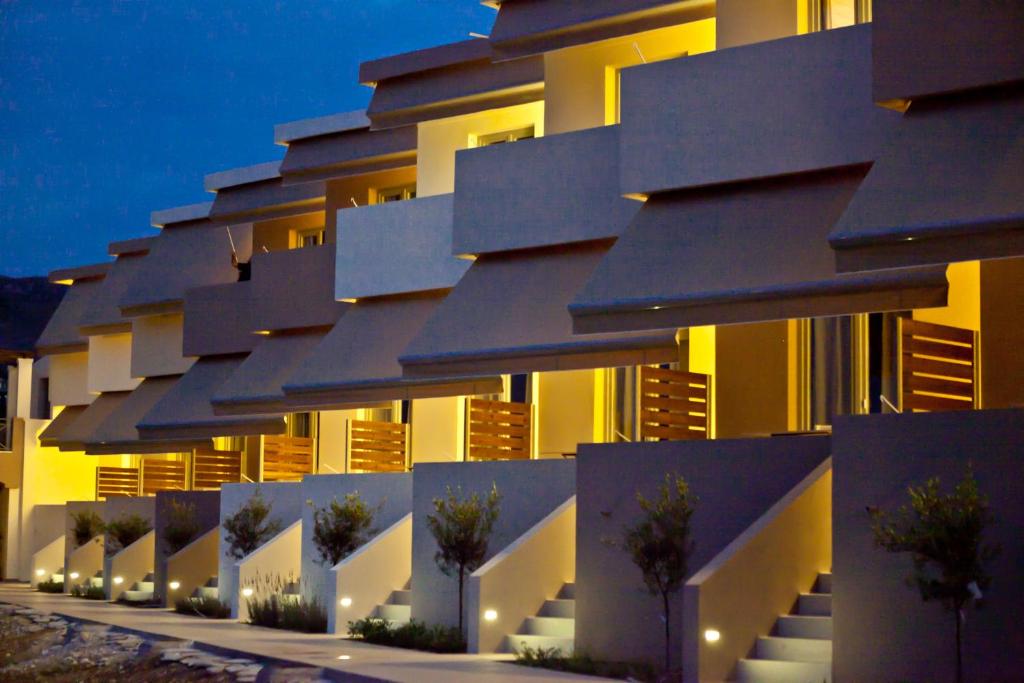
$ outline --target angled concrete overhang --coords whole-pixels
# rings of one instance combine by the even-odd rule
[[[374,129],[401,127],[426,121],[542,100],[544,87],[544,67],[542,58],[534,57],[498,63],[492,62],[491,46],[486,39],[473,39],[362,63],[360,70],[360,82],[375,88],[367,113]]]
[[[512,145],[497,145],[457,152],[453,247],[455,254],[478,254],[571,243],[613,237],[621,233],[642,205],[638,202],[624,198],[619,191],[619,126],[610,126],[516,142]]]
[[[209,215],[215,220],[224,221],[266,220],[323,211],[325,204],[325,184],[321,181],[306,182],[301,184],[286,185],[281,177],[280,168],[281,162],[276,161],[209,174],[205,178],[205,189],[217,193]]]
[[[251,327],[253,332],[281,331],[333,325],[348,305],[335,300],[334,289],[336,244],[325,244],[313,247],[255,254],[252,260],[251,289]]]
[[[72,445],[65,435],[72,424],[84,413],[88,406],[66,406],[61,411],[39,435],[39,442],[44,447],[59,447],[63,444]]]
[[[871,92],[871,25],[865,24],[634,67],[623,71],[620,138],[621,194],[645,194],[870,163],[876,159],[900,118],[900,113],[874,105]]]
[[[94,435],[97,429],[121,404],[131,392],[108,392],[98,395],[75,419],[64,428],[54,444],[62,451],[82,451],[86,442],[95,441]]]
[[[857,194],[829,237],[841,272],[1024,255],[1024,87],[1018,86],[913,101],[888,145],[873,166]]]
[[[675,333],[601,335],[585,338],[574,337],[567,306],[591,275],[612,244],[612,240],[485,255],[479,257],[398,358],[407,377],[443,375],[455,376],[606,367],[623,365],[672,362],[678,355]]]
[[[415,126],[407,126],[377,131],[370,131],[370,121],[363,110],[282,124],[275,127],[275,142],[287,145],[287,151],[278,171],[285,185],[346,177],[416,165],[417,131]]]
[[[86,454],[97,455],[130,453],[135,454],[155,454],[187,452],[200,447],[210,447],[213,443],[208,439],[175,440],[142,442],[135,426],[157,402],[173,389],[181,376],[146,378],[135,390],[128,392],[118,392],[117,405],[93,430],[84,444]]]
[[[240,262],[248,261],[251,255],[252,235],[251,225],[215,225],[204,219],[183,222],[173,226],[167,225],[155,239],[145,260],[145,266],[131,282],[118,304],[123,315],[131,317],[169,312],[180,311],[188,288],[238,281],[238,271],[232,264],[233,248]]]
[[[215,415],[211,403],[214,394],[236,371],[248,355],[244,353],[200,358],[179,380],[144,416],[135,426],[142,440],[173,440],[204,439],[222,436],[235,436],[284,433],[285,429],[283,415],[269,415],[238,417],[226,417]]]
[[[623,236],[614,245],[569,307],[575,333],[589,333],[673,328],[946,306],[948,286],[944,266],[851,275],[838,275],[826,234],[859,186],[867,167],[862,166],[738,184],[652,195]]]
[[[123,316],[118,303],[123,298],[140,271],[144,268],[145,258],[155,238],[142,238],[109,244],[109,250],[116,258],[102,284],[92,299],[89,306],[84,312],[79,322],[80,330],[84,335],[105,334],[131,331],[131,321]]]
[[[201,202],[152,212],[150,218],[151,225],[158,228],[177,227],[206,221],[209,217],[213,202]]]
[[[363,299],[355,303],[318,345],[298,365],[282,387],[288,404],[294,407],[353,407],[387,401],[498,392],[502,386],[500,377],[462,378],[456,377],[404,378],[398,356],[416,333],[438,308],[447,292],[442,290],[409,296]]]
[[[259,339],[252,324],[252,299],[253,285],[251,280],[189,289],[185,296],[184,311],[183,356],[213,356],[231,354],[249,353],[256,345]]]
[[[87,350],[88,340],[80,331],[80,322],[92,304],[94,298],[102,288],[103,281],[110,267],[110,263],[104,263],[76,268],[53,271],[49,276],[49,281],[70,284],[59,305],[36,341],[36,349],[39,354],[69,353]]]
[[[498,3],[499,12],[489,37],[495,61],[536,55],[565,48],[709,18],[715,16],[715,2],[711,0],[666,1],[662,0],[589,0],[585,2],[553,2],[549,0],[505,0]]]
[[[1002,2],[987,0],[872,0],[874,100],[881,103],[904,102],[914,99],[1024,81],[1024,51],[1021,46],[1024,29],[1024,3],[1010,1]]]

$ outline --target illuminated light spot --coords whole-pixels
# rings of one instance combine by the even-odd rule
[[[77,572],[73,572],[69,575],[72,580],[75,580],[79,578],[79,573]]]
[[[252,588],[244,588],[242,591],[242,595],[247,598],[252,596],[254,592]]]
[[[347,596],[340,599],[339,603],[341,607],[346,608],[351,607],[352,603],[352,599]]]
[[[181,585],[179,581],[170,581],[169,586],[170,590],[174,591],[179,589]]]
[[[707,629],[704,633],[704,637],[706,641],[710,643],[714,643],[719,641],[721,637],[720,631],[713,629]]]
[[[124,579],[120,576],[117,576],[113,578],[113,582],[115,585],[119,585],[123,583]]]
[[[351,659],[351,655],[338,655],[337,659],[342,661],[346,661]]]
[[[45,575],[45,570],[40,568],[40,569],[35,570],[37,571],[35,572],[37,576],[41,577]]]
[[[496,621],[498,617],[497,611],[493,609],[489,609],[484,612],[484,617],[485,621],[492,622]]]

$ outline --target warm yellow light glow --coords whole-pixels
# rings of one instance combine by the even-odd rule
[[[339,603],[341,607],[346,608],[351,607],[352,603],[352,599],[347,596],[340,599]]]
[[[253,594],[253,589],[251,588],[244,588],[242,591],[242,595],[247,598],[252,596]]]
[[[74,580],[78,579],[80,575],[79,574],[78,572],[73,572],[69,575],[72,580]]]
[[[45,570],[41,568],[36,570],[36,572],[35,572],[37,576],[41,577],[45,575]]]
[[[70,286],[74,283],[74,279],[63,279],[65,280],[61,280],[55,281],[55,284]]]
[[[339,655],[336,659],[343,661],[347,661],[351,659],[351,655]]]
[[[347,303],[353,304],[357,302],[357,298],[342,298],[340,301]]]
[[[115,585],[119,585],[123,583],[124,579],[120,576],[117,576],[113,578],[113,582]]]
[[[719,641],[721,637],[720,631],[713,629],[707,629],[704,633],[705,640],[709,643],[715,643]]]
[[[179,581],[170,581],[169,586],[170,590],[174,591],[179,589],[181,585]]]
[[[255,334],[263,336],[268,336],[272,333],[268,330],[259,330],[254,333]]]
[[[493,609],[489,609],[484,611],[484,617],[485,621],[492,622],[496,621],[498,617],[497,611]]]

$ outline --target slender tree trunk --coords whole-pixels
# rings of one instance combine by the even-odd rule
[[[958,605],[954,610],[954,614],[956,622],[956,683],[962,683],[963,679],[962,662],[962,631],[961,618],[962,606]]]
[[[666,591],[662,591],[664,614],[665,648],[665,670],[667,674],[671,670],[671,659],[670,636],[670,608],[669,593]]]
[[[464,583],[464,566],[460,564],[459,571],[458,604],[458,625],[460,634],[463,634],[463,605]]]

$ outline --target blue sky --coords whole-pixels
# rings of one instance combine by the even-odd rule
[[[23,276],[104,260],[108,242],[154,233],[148,221],[150,211],[211,199],[201,188],[205,173],[281,158],[284,149],[273,144],[273,124],[365,107],[371,90],[356,83],[359,61],[467,38],[469,32],[488,33],[496,13],[475,0],[29,0],[0,0],[0,275]]]

